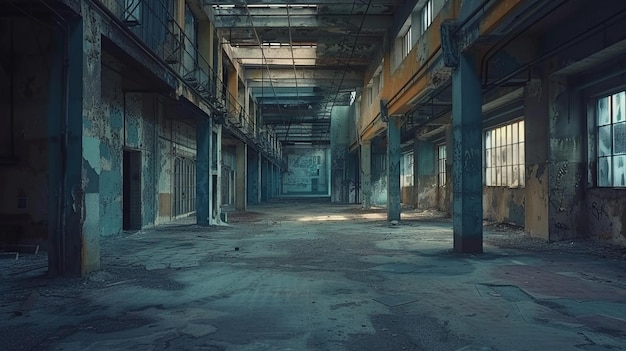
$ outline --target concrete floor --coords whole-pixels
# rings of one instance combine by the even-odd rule
[[[24,255],[18,261],[0,260],[0,350],[456,350],[626,350],[626,257],[621,249],[589,243],[544,244],[505,226],[486,226],[484,255],[460,255],[452,253],[451,220],[405,210],[401,225],[387,224],[385,210],[361,210],[358,206],[290,200],[250,207],[248,214],[229,214],[230,226],[205,228],[194,226],[192,218],[169,225],[103,240],[102,246],[102,270],[82,279],[50,279],[45,276],[46,255]]]

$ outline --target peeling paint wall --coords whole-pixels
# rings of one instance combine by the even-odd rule
[[[552,79],[549,87],[550,135],[549,143],[550,153],[549,174],[550,193],[549,198],[550,240],[558,241],[580,237],[584,231],[584,226],[582,221],[584,208],[584,177],[586,173],[583,158],[586,150],[583,137],[585,115],[581,113],[579,101],[579,92],[572,89],[564,81]]]
[[[100,177],[100,217],[101,221],[100,234],[104,236],[121,233],[122,227],[122,198],[123,184],[122,179],[124,119],[124,101],[122,89],[122,78],[115,72],[103,66],[100,113],[99,118],[90,121],[93,130],[100,143],[99,147],[101,172]]]
[[[525,220],[525,189],[523,188],[489,187],[483,187],[483,218],[501,223],[514,224],[520,226],[524,226]]]
[[[141,200],[140,205],[141,227],[147,227],[171,221],[174,217],[173,209],[175,181],[174,172],[174,164],[177,157],[183,157],[194,161],[196,156],[195,135],[195,128],[185,111],[165,107],[161,97],[153,92],[149,82],[132,81],[144,85],[144,92],[124,91],[127,84],[123,75],[107,66],[118,59],[106,53],[108,63],[100,65],[99,59],[93,64],[87,65],[98,77],[92,81],[99,86],[94,90],[99,96],[85,96],[86,100],[90,101],[84,114],[83,131],[85,138],[83,154],[87,164],[92,166],[85,168],[89,179],[98,179],[97,188],[90,191],[98,194],[98,226],[100,235],[105,236],[118,234],[122,231],[124,214],[123,203],[123,178],[124,150],[132,150],[140,155]],[[100,38],[100,31],[106,34],[108,27],[103,24],[98,16],[89,11],[90,37],[85,40],[100,47],[100,40],[91,38]],[[93,169],[95,174],[88,176]],[[94,54],[88,57],[99,57]]]

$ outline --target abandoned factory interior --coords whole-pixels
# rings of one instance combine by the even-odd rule
[[[0,0],[0,293],[0,349],[15,350],[626,350],[626,31],[626,1],[611,0]]]

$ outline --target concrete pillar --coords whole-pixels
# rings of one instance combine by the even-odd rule
[[[387,132],[387,215],[387,219],[390,221],[400,221],[401,205],[400,165],[401,159],[401,155],[400,118],[395,116],[390,116],[389,118]]]
[[[82,80],[83,76],[82,41],[82,19],[69,27],[68,63],[73,63],[64,77],[63,73],[64,57],[63,41],[68,40],[60,30],[56,37],[57,43],[50,74],[50,101],[48,131],[50,146],[50,175],[49,180],[50,198],[60,198],[60,202],[50,201],[49,213],[50,217],[48,248],[48,267],[50,275],[80,275],[82,260],[80,243],[82,235],[82,211],[73,210],[73,193],[83,194],[81,173],[82,169]],[[65,100],[71,100],[68,106],[63,106]],[[68,89],[64,91],[66,78]],[[68,99],[62,93],[69,94]],[[62,114],[67,113],[67,120]]]
[[[452,115],[453,151],[453,184],[454,188],[453,211],[454,251],[460,253],[482,253],[483,249],[482,242],[483,231],[482,224],[483,215],[482,198],[482,96],[481,83],[472,56],[465,54],[461,54],[459,66],[455,70],[453,74],[453,111]]]
[[[209,226],[210,191],[209,187],[210,181],[210,159],[211,125],[210,120],[202,120],[196,127],[196,142],[197,146],[196,163],[196,217],[197,225],[202,226]]]
[[[525,129],[529,132],[525,132],[525,164],[527,176],[525,186],[525,222],[524,229],[529,235],[549,241],[549,196],[550,188],[548,146],[549,135],[548,100],[548,85],[546,81],[539,79],[534,79],[529,82],[526,88],[524,107]]]
[[[247,145],[244,143],[238,143],[236,147],[236,158],[237,162],[236,175],[236,180],[235,203],[237,211],[245,211],[247,207]]]
[[[348,202],[349,183],[347,177],[347,170],[348,146],[350,143],[350,107],[344,106],[334,107],[332,111],[331,126],[330,151],[331,171],[330,184],[331,202]]]
[[[211,215],[209,220],[210,224],[214,224],[219,223],[221,214],[221,207],[222,199],[221,201],[222,171],[222,153],[221,149],[222,125],[214,124],[213,126],[211,146],[211,173],[212,179],[210,183],[210,189],[211,199],[209,209]]]
[[[363,141],[361,144],[361,190],[362,198],[361,202],[363,208],[371,208],[371,198],[372,194],[371,183],[371,145],[370,141]]]
[[[89,28],[92,24],[79,19],[66,26],[67,36],[61,30],[56,33],[56,42],[49,82],[50,100],[48,118],[49,164],[49,180],[50,198],[60,201],[49,201],[48,266],[50,275],[82,275],[100,269],[100,195],[99,178],[101,169],[100,164],[100,140],[92,136],[90,119],[97,113],[96,108],[100,93],[101,78],[100,73],[101,57],[99,32]],[[84,55],[85,50],[96,54],[88,56]],[[64,48],[63,41],[67,41],[67,52]],[[64,75],[63,67],[67,63],[67,70]],[[99,67],[90,71],[88,67]]]
[[[248,153],[248,164],[247,169],[248,173],[247,178],[247,199],[248,203],[252,204],[256,204],[260,203],[261,197],[261,158],[258,152],[253,151]]]

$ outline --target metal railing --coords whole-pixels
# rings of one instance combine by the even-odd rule
[[[181,26],[174,18],[174,1],[168,0],[97,0],[120,20],[137,36],[181,78],[184,82],[188,86],[216,111],[218,121],[236,129],[252,141],[268,155],[275,158],[280,162],[282,158],[282,147],[270,125],[261,128],[245,109],[235,96],[229,93],[227,87],[209,63],[200,53],[196,45]]]

